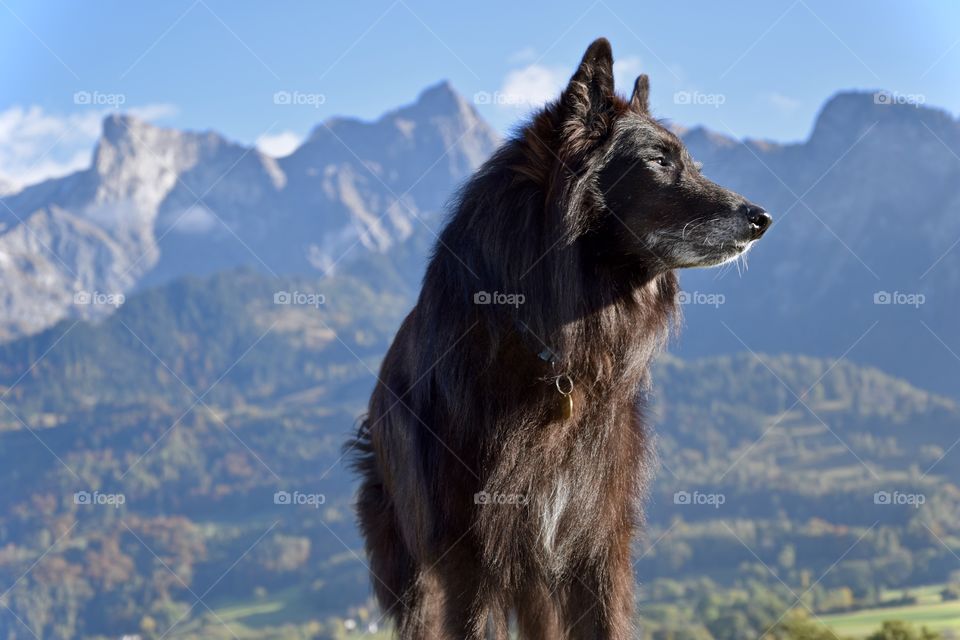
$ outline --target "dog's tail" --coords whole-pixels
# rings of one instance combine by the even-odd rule
[[[360,475],[361,481],[357,496],[356,511],[359,528],[364,540],[374,594],[384,615],[392,618],[398,628],[403,625],[413,609],[417,607],[417,594],[418,566],[406,543],[400,527],[395,505],[384,485],[384,481],[370,434],[371,421],[369,417],[362,419],[355,435],[345,446],[350,458],[350,464]]]

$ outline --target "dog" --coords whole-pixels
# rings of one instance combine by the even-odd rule
[[[602,38],[591,44],[566,88],[491,156],[461,189],[426,270],[419,298],[388,349],[366,415],[348,446],[361,479],[356,508],[377,600],[403,640],[507,638],[512,619],[523,639],[625,639],[633,636],[633,577],[630,549],[653,465],[651,439],[643,412],[651,362],[677,323],[678,268],[715,266],[739,257],[766,232],[773,219],[760,207],[704,177],[678,137],[649,114],[649,77],[640,75],[628,101],[615,94],[611,45]]]

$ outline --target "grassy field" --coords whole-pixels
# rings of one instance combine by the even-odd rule
[[[345,630],[340,622],[330,618],[320,621],[308,596],[300,589],[292,588],[279,591],[259,599],[225,603],[214,608],[215,614],[203,611],[198,607],[195,618],[178,626],[169,638],[216,640],[299,640],[312,637],[321,630],[341,640],[350,640],[363,632]],[[864,609],[848,613],[818,616],[820,620],[840,636],[846,638],[861,638],[878,630],[884,621],[893,620],[906,621],[918,629],[923,626],[943,633],[945,640],[960,639],[960,601],[942,602],[940,592],[945,585],[929,585],[909,589],[907,593],[918,600],[916,604],[907,606]],[[386,640],[391,636],[384,627],[376,634],[362,633],[367,640]],[[894,600],[903,597],[904,591],[895,590],[882,593],[882,600]]]
[[[866,609],[848,613],[823,616],[819,618],[839,635],[843,636],[862,637],[878,628],[885,620],[902,620],[910,623],[918,628],[924,626],[943,633],[946,638],[960,638],[960,601],[942,602],[939,593],[944,585],[932,585],[910,589],[909,593],[918,599],[917,604],[897,607]],[[895,592],[884,593],[884,598],[894,599],[900,597],[902,592]]]
[[[936,604],[941,602],[941,592],[946,585],[940,584],[909,588],[905,591],[918,600],[917,604]],[[881,600],[890,600],[898,598],[904,595],[904,590],[884,590],[881,594]]]
[[[343,621],[332,618],[319,619],[315,604],[301,588],[294,587],[275,592],[260,599],[239,601],[214,607],[214,613],[204,612],[198,607],[199,617],[182,625],[168,637],[173,638],[218,640],[299,640],[321,636],[347,640],[361,636],[366,640],[389,640],[391,636],[385,622],[375,613],[371,619],[378,621],[383,628],[377,633],[356,630],[352,632],[344,628]]]

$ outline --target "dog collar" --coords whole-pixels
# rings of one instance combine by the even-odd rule
[[[562,417],[565,421],[573,415],[573,395],[574,385],[572,377],[567,373],[556,374],[561,357],[551,347],[544,345],[542,349],[538,351],[533,350],[539,359],[550,366],[554,374],[553,379],[554,385],[561,398],[560,408]],[[517,320],[515,324],[521,336],[534,335],[523,322]],[[530,339],[520,339],[529,345]]]

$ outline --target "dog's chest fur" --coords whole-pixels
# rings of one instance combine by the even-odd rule
[[[522,450],[523,468],[512,467],[513,456],[504,454],[487,482],[487,492],[522,496],[522,504],[497,505],[479,510],[482,529],[492,534],[490,554],[501,560],[514,549],[527,562],[535,560],[537,573],[555,576],[565,568],[601,555],[618,528],[631,525],[639,515],[638,502],[643,481],[638,472],[647,449],[646,437],[639,420],[639,415],[631,399],[579,394],[576,399],[578,407],[573,418],[567,421],[559,420],[521,430],[525,437],[514,437],[503,443],[501,450],[508,454]]]

